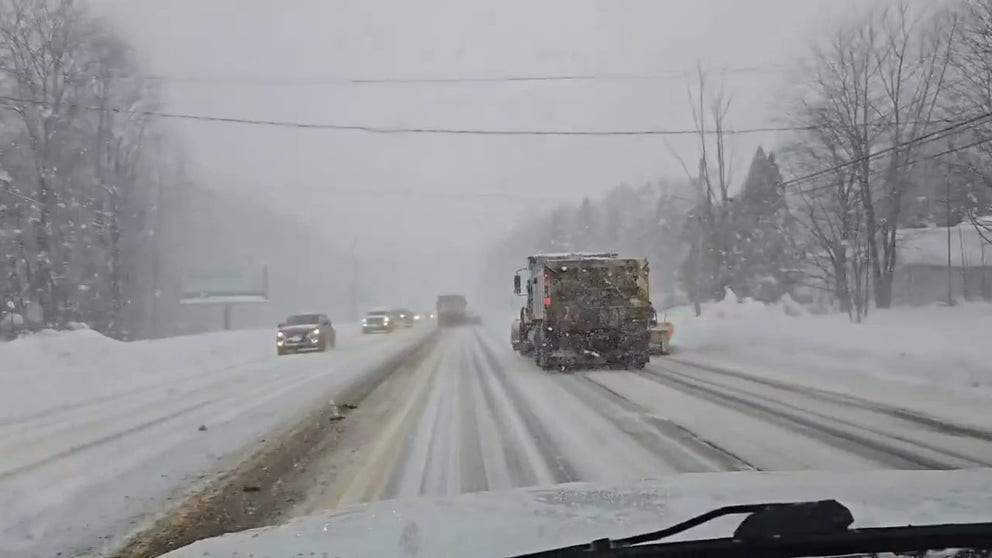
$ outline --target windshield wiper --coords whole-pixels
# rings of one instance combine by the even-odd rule
[[[666,529],[620,539],[598,539],[588,544],[565,547],[518,556],[524,558],[572,556],[623,557],[694,556],[727,557],[753,556],[776,557],[807,556],[836,556],[849,554],[915,552],[931,550],[962,549],[985,550],[973,555],[992,556],[992,523],[982,523],[850,529],[853,519],[850,510],[833,499],[814,502],[774,503],[730,506],[716,509]],[[688,530],[721,516],[748,514],[730,538],[724,538],[648,544]]]

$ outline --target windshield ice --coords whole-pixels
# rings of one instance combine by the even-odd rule
[[[152,557],[228,533],[210,555],[282,555],[258,528],[299,520],[314,528],[291,545],[293,555],[513,555],[667,527],[722,505],[835,499],[852,509],[856,527],[992,520],[992,437],[992,0],[336,0],[0,0],[0,557]],[[713,536],[732,536],[737,520],[714,527]]]

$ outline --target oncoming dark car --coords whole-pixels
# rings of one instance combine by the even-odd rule
[[[336,340],[336,333],[330,320],[323,314],[296,314],[288,317],[285,322],[279,325],[276,336],[277,354],[282,355],[303,350],[312,351],[324,351],[335,346]]]

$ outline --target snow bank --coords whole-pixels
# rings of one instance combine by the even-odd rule
[[[363,336],[356,324],[337,325],[337,347],[329,352],[277,357],[273,330],[234,331],[129,343],[114,341],[89,330],[62,332],[47,331],[0,345],[0,508],[0,556],[86,556],[89,548],[97,555],[137,527],[145,524],[187,491],[233,465],[267,437],[299,419],[300,412],[332,400],[341,389],[362,379],[380,364],[408,349],[429,333],[430,328],[415,328],[385,336]]]
[[[738,302],[732,292],[723,301],[705,306],[701,317],[697,318],[685,308],[670,312],[668,318],[676,324],[674,344],[684,356],[698,353],[750,358],[787,364],[805,371],[834,369],[859,372],[912,383],[934,384],[974,392],[978,390],[992,392],[992,347],[989,343],[989,333],[992,326],[992,303],[971,303],[953,307],[933,306],[918,308],[897,308],[873,312],[864,323],[854,324],[844,315],[811,315],[804,312],[801,306],[791,301],[768,305],[749,300]]]
[[[0,344],[0,396],[0,423],[28,412],[37,412],[132,389],[144,387],[154,383],[239,365],[269,357],[274,351],[271,330],[230,331],[146,341],[124,342],[113,340],[87,328],[74,331],[45,331]]]

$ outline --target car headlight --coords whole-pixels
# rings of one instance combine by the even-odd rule
[[[414,317],[414,321],[418,321],[422,318],[418,315],[415,315]]]
[[[390,318],[389,317],[385,317],[383,320],[384,323],[388,323],[390,320]]]
[[[285,337],[285,333],[282,331],[278,331],[276,336],[281,339]]]
[[[361,321],[362,325],[367,325],[367,319],[363,318]]]
[[[314,329],[310,331],[308,335],[311,337],[316,337],[320,335],[320,330],[318,329]]]

